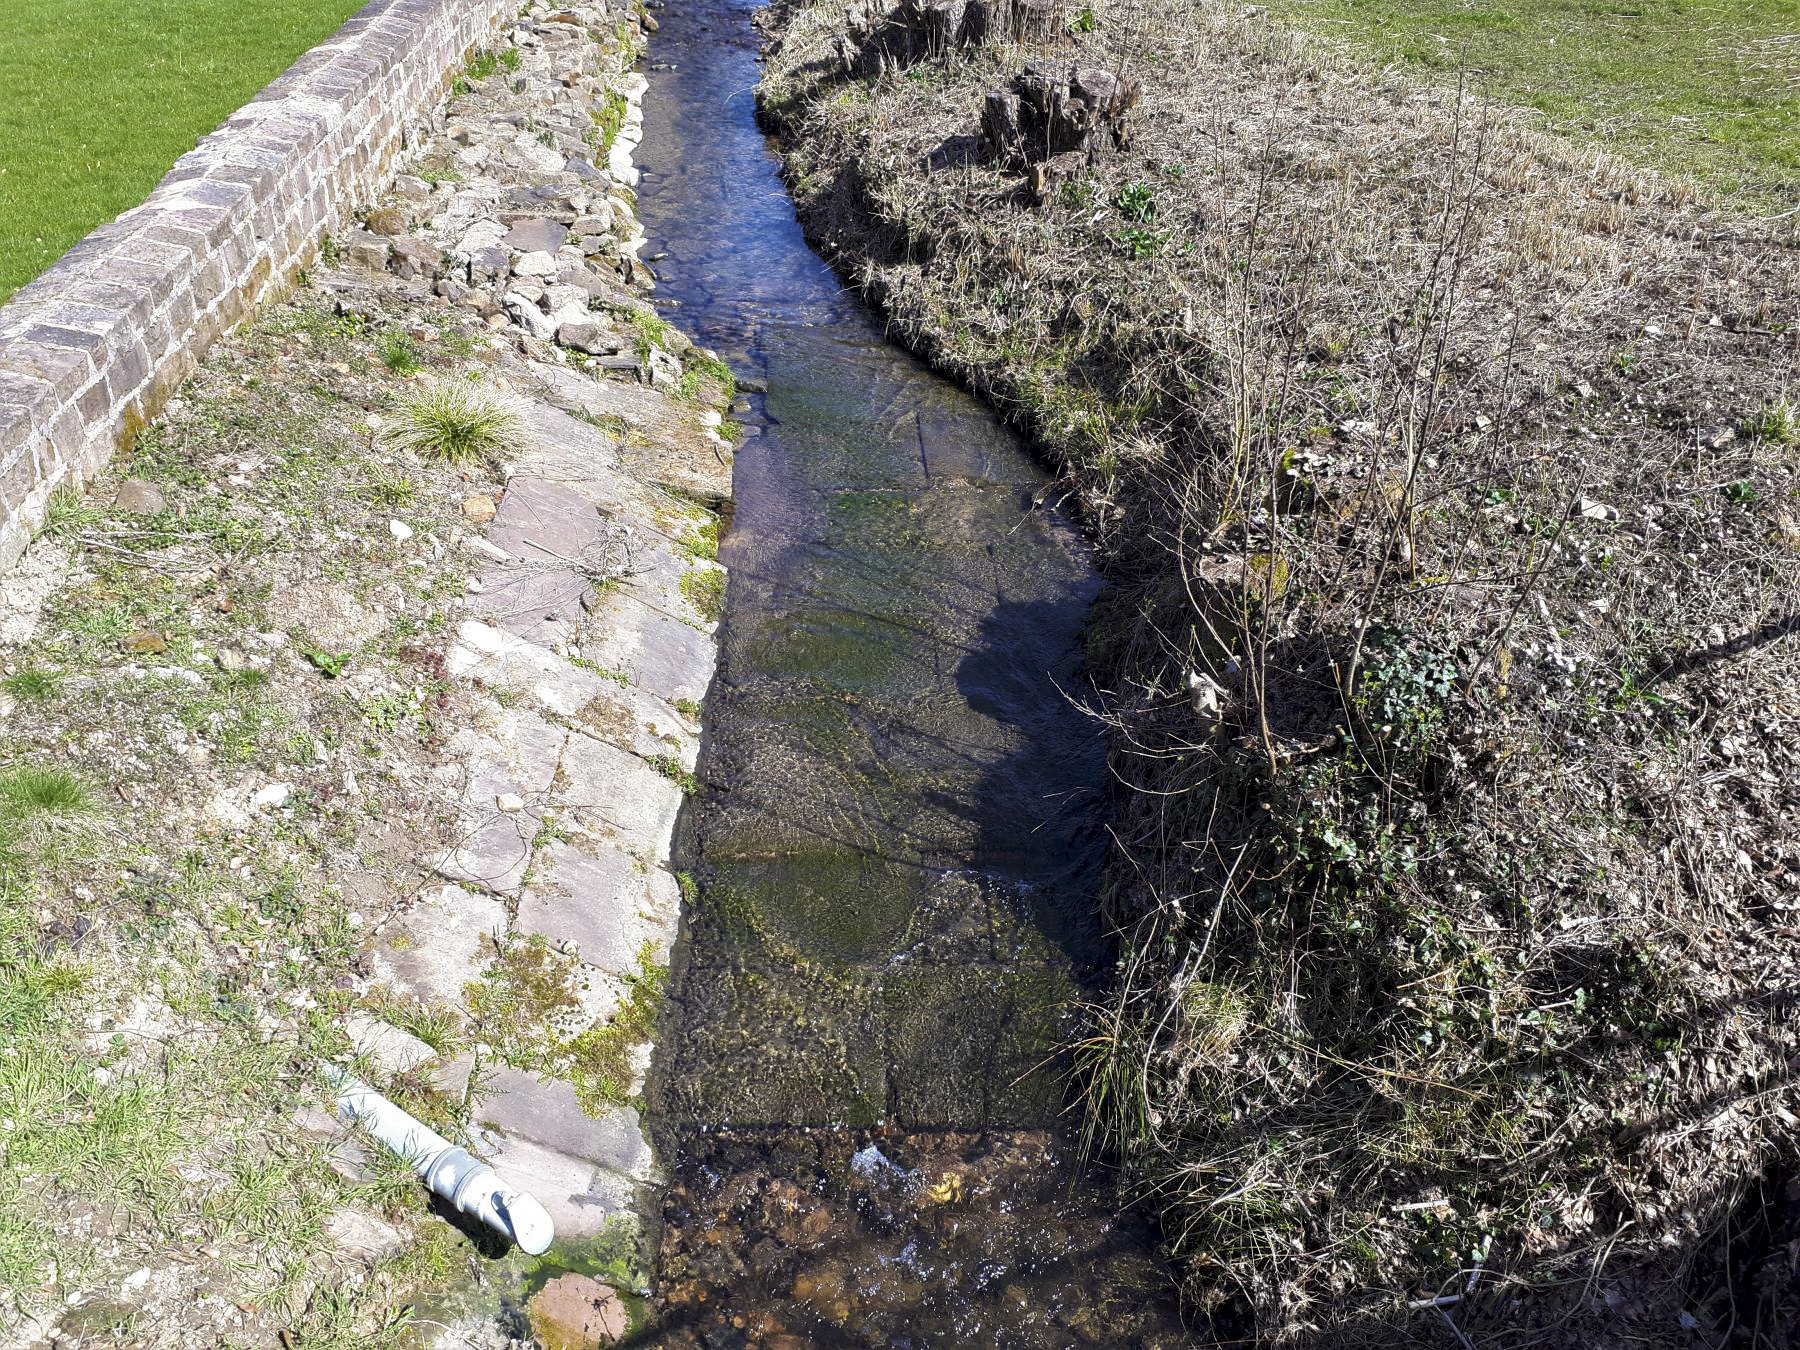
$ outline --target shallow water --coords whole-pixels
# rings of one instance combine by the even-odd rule
[[[675,322],[768,389],[741,419],[757,430],[736,459],[734,520],[721,554],[732,573],[688,860],[702,884],[680,956],[652,1092],[660,1147],[675,1175],[664,1205],[657,1334],[663,1344],[1076,1346],[1179,1343],[1160,1266],[1142,1232],[1111,1217],[1106,1198],[1077,1175],[1063,1115],[1069,1011],[1106,957],[1092,901],[1104,855],[1097,823],[1106,757],[1095,723],[1077,708],[1079,628],[1099,585],[1079,533],[1035,500],[1045,478],[1014,438],[977,403],[886,342],[875,320],[807,247],[752,109],[758,69],[751,0],[671,0],[651,47],[640,208]]]

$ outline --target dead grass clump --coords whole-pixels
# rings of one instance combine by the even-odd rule
[[[1091,1134],[1160,1210],[1195,1308],[1221,1335],[1387,1345],[1399,1334],[1516,1332],[1543,1344],[1588,1344],[1602,1322],[1685,1346],[1677,1312],[1717,1329],[1775,1316],[1783,1296],[1740,1276],[1767,1256],[1744,1248],[1745,1204],[1781,1190],[1772,1166],[1800,1135],[1794,1085],[1800,738],[1800,474],[1782,413],[1800,350],[1800,278],[1791,221],[1754,226],[1709,211],[1689,190],[1544,140],[1478,100],[1365,70],[1234,8],[1146,0],[1057,41],[1052,53],[1144,81],[1129,145],[1033,208],[1019,178],[981,161],[981,100],[1039,51],[990,46],[915,70],[846,79],[832,56],[839,6],[790,8],[763,92],[811,235],[888,312],[895,333],[1030,427],[1086,510],[1114,583],[1089,628],[1089,660],[1115,734],[1121,983],[1081,1046]]]

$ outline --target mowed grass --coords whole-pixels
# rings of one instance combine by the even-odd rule
[[[1800,201],[1800,3],[1791,0],[1424,0],[1268,0],[1272,13],[1450,80],[1467,71],[1476,88],[1499,100],[1542,111],[1550,128],[1662,170],[1693,175],[1746,209],[1761,213],[1787,210]]]
[[[143,200],[178,158],[314,44],[330,36],[365,0],[51,0],[9,0],[0,10],[0,303],[42,271],[88,233]]]

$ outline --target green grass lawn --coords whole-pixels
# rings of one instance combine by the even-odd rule
[[[303,53],[336,30],[365,0],[65,0],[6,0],[0,38],[0,302],[92,230],[143,200],[178,157]]]
[[[1451,79],[1464,69],[1494,98],[1540,110],[1551,128],[1662,169],[1693,174],[1755,213],[1785,210],[1800,201],[1800,4],[1793,0],[1492,0],[1459,4],[1449,0],[1267,0],[1273,13]]]

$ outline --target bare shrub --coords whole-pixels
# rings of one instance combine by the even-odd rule
[[[1090,623],[1089,659],[1114,734],[1119,862],[1108,904],[1122,943],[1119,985],[1077,1050],[1088,1087],[1088,1136],[1160,1210],[1194,1305],[1224,1335],[1392,1344],[1399,1325],[1495,1336],[1483,1344],[1588,1344],[1599,1320],[1666,1331],[1688,1307],[1726,1327],[1751,1286],[1717,1278],[1723,1228],[1800,1131],[1793,1083],[1800,783],[1800,477],[1781,414],[1800,347],[1800,288],[1791,223],[1747,224],[1712,213],[1689,188],[1544,139],[1464,90],[1430,91],[1363,69],[1234,7],[1151,1],[1097,7],[1094,32],[944,55],[934,77],[826,74],[838,7],[802,4],[787,11],[764,93],[812,237],[886,310],[896,334],[1029,426],[1084,509],[1114,584]],[[987,94],[1046,51],[1144,83],[1131,144],[1036,205],[1016,172],[981,160],[975,133]]]

